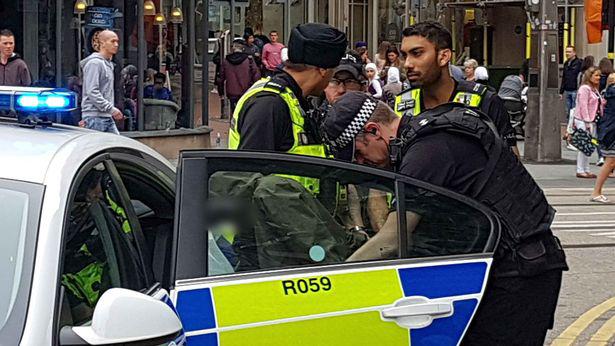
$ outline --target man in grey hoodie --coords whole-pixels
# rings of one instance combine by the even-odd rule
[[[7,86],[30,86],[31,82],[31,77],[27,65],[18,54],[14,53],[15,43],[15,38],[13,33],[9,30],[0,30],[0,85]]]
[[[93,53],[80,62],[80,67],[83,73],[83,91],[81,107],[82,109],[82,116],[85,127],[91,129],[103,132],[119,133],[114,120],[121,120],[125,118],[120,110],[114,106],[114,67],[111,60],[118,50],[119,46],[119,38],[112,30],[103,30],[98,34],[99,51]]]

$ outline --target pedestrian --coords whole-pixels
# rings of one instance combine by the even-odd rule
[[[582,85],[583,76],[585,72],[589,68],[595,66],[595,59],[593,56],[589,55],[583,59],[581,66],[581,69],[577,77],[577,84],[580,88],[581,83]]]
[[[563,99],[565,103],[566,115],[566,119],[568,120],[570,116],[570,111],[575,108],[576,97],[578,86],[577,78],[582,69],[582,61],[577,57],[575,47],[570,45],[571,46],[566,47],[565,53],[567,58],[564,64],[561,83],[559,91],[560,99]]]
[[[589,133],[592,137],[596,137],[596,117],[600,117],[604,105],[604,101],[598,89],[599,87],[601,73],[599,69],[595,67],[590,67],[585,71],[581,85],[578,90],[574,115],[574,119],[573,128],[583,130]],[[596,175],[592,173],[589,167],[589,157],[579,150],[577,154],[577,159],[576,178],[596,178]]]
[[[517,158],[492,128],[489,117],[471,111],[468,106],[450,103],[442,105],[413,117],[399,117],[384,104],[363,93],[347,93],[333,105],[325,123],[326,137],[336,158],[391,170],[402,175],[448,189],[480,202],[497,214],[503,228],[484,294],[461,345],[542,345],[548,329],[552,328],[562,277],[562,271],[568,269],[560,243],[550,230],[555,211],[548,203],[542,190]],[[346,260],[361,261],[388,259],[387,253],[398,254],[397,215],[391,214],[380,231]],[[427,35],[423,28],[431,22],[422,22],[405,30],[404,41],[415,32]],[[420,223],[421,207],[410,205],[408,220],[416,220]],[[408,230],[408,238],[413,237],[415,227]],[[450,49],[446,52],[440,51],[439,56],[450,56]],[[431,52],[429,59],[437,60],[435,52]],[[449,70],[444,63],[442,71]]]
[[[606,204],[611,204],[610,200],[602,194],[602,189],[607,178],[615,178],[613,171],[615,168],[615,73],[611,73],[607,80],[607,86],[604,92],[604,97],[606,101],[603,114],[599,123],[598,136],[598,140],[602,153],[606,159],[599,173],[591,197],[589,201]]]
[[[277,42],[279,37],[277,31],[271,31],[269,35],[270,43],[265,44],[262,54],[262,60],[264,67],[264,72],[263,70],[265,76],[271,76],[275,74],[276,69],[282,62],[282,55],[281,57],[282,50],[285,46],[281,43]]]
[[[357,47],[355,51],[360,55],[362,64],[365,65],[372,62],[369,58],[368,51],[368,49],[366,45],[359,45],[361,46]],[[359,42],[356,44],[361,44],[365,42]]]
[[[91,54],[80,62],[80,67],[82,71],[83,81],[83,93],[81,105],[83,124],[86,128],[93,129],[98,131],[119,134],[117,127],[113,119],[120,120],[124,119],[123,112],[114,106],[114,67],[112,61],[113,56],[118,53],[119,43],[119,39],[116,33],[110,30],[102,30],[98,35],[98,51]]]
[[[396,97],[394,111],[400,115],[416,116],[424,111],[450,101],[462,103],[480,110],[491,118],[501,136],[518,157],[519,153],[516,144],[516,137],[515,132],[511,125],[510,118],[502,100],[496,93],[489,90],[486,86],[470,81],[455,81],[449,73],[450,56],[446,54],[451,50],[448,31],[440,25],[429,22],[429,24],[413,26],[405,32],[413,35],[404,35],[401,48],[406,57],[405,66],[408,79],[413,88],[405,90]],[[465,62],[466,73],[471,72],[474,78],[474,63],[470,60]],[[427,31],[430,35],[416,34],[418,29]],[[429,52],[416,57],[413,51]]]
[[[14,52],[15,46],[15,36],[10,30],[6,29],[0,31],[0,85],[5,86],[30,86],[32,82],[30,73],[27,64],[20,56],[20,55]]]
[[[478,62],[474,59],[467,59],[464,63],[465,80],[470,81],[475,81],[475,71],[478,66]]]
[[[400,74],[399,70],[395,67],[389,67],[387,74],[387,82],[383,88],[383,96],[382,100],[386,103],[392,108],[394,108],[395,98],[402,90],[402,84],[400,78]]]
[[[607,83],[608,76],[612,73],[614,73],[615,71],[613,68],[613,64],[609,58],[603,57],[599,62],[599,63],[598,67],[601,73],[599,88],[598,90],[601,92],[605,90]]]
[[[260,51],[259,47],[255,44],[255,39],[253,34],[245,34],[243,38],[244,42],[244,47],[243,51],[248,54],[255,58],[260,57]]]
[[[260,73],[257,65],[254,60],[253,56],[245,52],[243,48],[238,42],[233,45],[233,52],[227,55],[221,64],[220,81],[225,89],[225,94],[229,100],[232,114],[240,98],[260,77]]]
[[[147,85],[144,89],[144,98],[150,99],[154,99],[163,100],[174,102],[174,100],[171,91],[165,86],[166,78],[166,74],[158,72],[153,76],[153,84]]]
[[[476,83],[481,84],[487,87],[490,91],[495,93],[496,90],[490,85],[489,78],[489,74],[487,68],[483,66],[478,66],[475,70],[474,74],[475,80]]]
[[[340,97],[348,91],[360,91],[367,92],[367,87],[368,79],[364,69],[363,69],[361,57],[358,52],[350,50],[346,52],[346,55],[341,59],[340,64],[335,70],[333,76],[330,81],[324,92],[326,97],[324,104],[319,105],[318,108],[324,111]]]
[[[403,65],[403,61],[400,59],[400,55],[399,51],[395,45],[391,45],[387,50],[387,58],[383,69],[379,70],[381,79],[386,80],[387,76],[388,69],[391,67],[396,67],[400,72],[400,79],[402,82],[406,80],[405,73],[405,69]]]
[[[391,47],[391,43],[387,41],[382,41],[378,47],[378,51],[375,56],[375,63],[378,69],[378,70],[382,70],[384,67],[386,62],[388,49]]]
[[[256,83],[241,97],[233,114],[229,136],[229,149],[274,151],[325,157],[325,149],[317,133],[318,129],[307,115],[311,113],[306,96],[321,96],[346,50],[347,42],[345,34],[329,25],[316,23],[307,23],[295,27],[290,34],[288,52],[289,57],[282,70],[277,71],[273,77],[263,79]]]
[[[382,97],[382,86],[380,82],[377,66],[373,63],[370,63],[365,66],[366,73],[368,77],[368,92],[373,96],[378,99]]]

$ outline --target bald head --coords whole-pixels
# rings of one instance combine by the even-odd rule
[[[99,53],[105,57],[105,58],[110,59],[118,52],[119,46],[119,39],[116,33],[110,30],[102,30],[98,35],[98,40],[100,44],[100,48]]]

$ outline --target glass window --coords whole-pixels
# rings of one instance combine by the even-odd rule
[[[2,239],[0,247],[0,338],[3,344],[18,344],[28,309],[28,298],[30,294],[30,287],[39,219],[43,190],[42,185],[10,180],[0,179],[0,226],[0,232]]]
[[[119,287],[138,290],[147,288],[146,277],[140,258],[140,253],[131,224],[128,219],[125,206],[121,203],[120,194],[103,163],[99,163],[87,173],[78,187],[73,201],[69,204],[70,218],[65,233],[64,258],[61,282],[65,289],[64,304],[69,306],[70,318],[63,316],[63,320],[72,325],[78,325],[90,320],[97,301],[108,288]]]
[[[460,201],[451,198],[444,195],[406,184],[405,189],[405,205],[407,226],[410,231],[408,238],[408,256],[412,258],[419,257],[457,255],[483,252],[488,242],[492,229],[491,222],[484,213]]]
[[[172,188],[175,184],[168,172],[164,172],[158,169],[145,164],[141,165],[116,160],[115,165],[126,189],[140,226],[147,248],[145,261],[148,267],[152,268],[155,281],[162,283],[164,288],[169,274],[173,232],[174,208],[174,192]]]
[[[27,193],[0,188],[0,219],[2,222],[0,225],[0,234],[4,235],[0,246],[0,275],[3,279],[0,282],[0,330],[5,325],[16,299],[22,273],[27,226],[29,197]]]
[[[216,160],[209,164],[207,219],[209,232],[209,276],[236,272],[298,266],[343,263],[372,236],[378,233],[391,210],[394,197],[394,180],[355,171],[293,162],[264,162],[260,160],[242,160],[240,165],[236,161]]]

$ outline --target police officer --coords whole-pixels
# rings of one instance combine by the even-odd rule
[[[404,30],[401,48],[408,79],[412,86],[411,88],[403,91],[396,97],[394,110],[397,114],[415,116],[424,110],[429,109],[450,101],[459,102],[479,109],[492,119],[500,134],[518,157],[515,133],[510,123],[509,115],[504,107],[503,102],[493,91],[488,90],[487,86],[468,81],[457,81],[451,77],[449,68],[452,43],[450,32],[438,22],[426,21],[409,27]]]
[[[487,116],[467,106],[456,103],[446,103],[412,117],[399,117],[385,105],[362,93],[348,93],[333,104],[324,124],[325,136],[337,158],[348,160],[355,159],[358,163],[391,169],[410,177],[440,186],[475,199],[492,209],[500,219],[502,226],[501,238],[496,250],[493,266],[485,294],[463,342],[469,345],[500,345],[505,344],[542,345],[547,330],[552,327],[563,271],[568,269],[559,240],[552,233],[550,227],[555,211],[548,203],[541,189],[501,138]],[[384,225],[381,231],[350,257],[348,261],[381,258],[382,248],[397,252],[396,226]],[[396,217],[389,217],[386,223],[395,222]]]
[[[328,84],[346,49],[347,43],[345,34],[327,24],[309,23],[295,27],[291,33],[288,46],[288,58],[283,67],[271,78],[263,79],[257,82],[241,97],[234,112],[229,135],[229,148],[274,151],[325,157],[325,149],[316,133],[316,126],[309,121],[305,114],[309,107],[306,96],[320,96]]]

